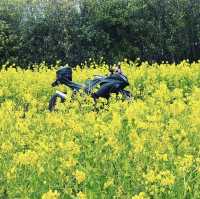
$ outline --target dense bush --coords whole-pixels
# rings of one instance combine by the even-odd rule
[[[2,0],[0,3],[0,63],[4,63],[7,61],[14,62],[26,66],[30,64],[46,61],[50,64],[60,60],[64,63],[68,63],[72,65],[78,64],[90,58],[98,60],[102,57],[107,61],[111,63],[118,61],[124,58],[134,59],[139,57],[143,60],[153,61],[163,61],[178,62],[183,59],[198,60],[200,57],[200,7],[199,0],[147,0],[143,1],[137,0],[82,0],[81,2],[77,0],[45,0],[47,1],[33,0],[28,1],[22,0]]]

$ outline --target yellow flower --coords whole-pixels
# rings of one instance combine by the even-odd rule
[[[178,157],[175,163],[179,172],[181,173],[185,173],[186,172],[191,168],[193,161],[193,156],[191,155],[186,155],[183,157]]]
[[[14,167],[10,169],[6,174],[7,179],[10,180],[17,178],[16,177],[16,168]]]
[[[4,95],[4,93],[3,89],[0,89],[0,97]]]
[[[147,174],[144,175],[145,179],[149,182],[152,183],[157,181],[157,177],[158,177],[155,171],[151,170],[149,170]]]
[[[133,150],[136,154],[142,152],[144,147],[145,142],[145,138],[144,135],[140,137],[134,130],[130,135],[129,138],[130,136],[131,143],[133,147]]]
[[[63,165],[67,167],[65,168],[70,168],[75,166],[77,162],[75,159],[72,158],[68,159],[66,162],[65,160]]]
[[[144,192],[140,192],[139,194],[132,197],[132,199],[147,199],[149,197],[146,197]]]
[[[158,160],[167,161],[168,160],[168,156],[165,152],[165,154],[161,154],[158,152],[156,152],[156,156]]]
[[[3,152],[8,152],[12,150],[13,149],[13,145],[9,142],[7,143],[3,143],[1,146],[2,153]]]
[[[119,131],[121,128],[121,120],[120,115],[115,112],[116,113],[113,113],[112,119],[112,123],[111,128],[114,133],[115,130]]]
[[[81,183],[85,180],[86,177],[86,174],[82,171],[76,170],[74,174],[75,177],[79,185]]]
[[[175,182],[175,177],[169,172],[171,171],[166,170],[168,171],[161,171],[159,174],[161,178],[160,180],[160,184],[164,186],[173,185]]]
[[[85,193],[81,192],[80,191],[77,195],[77,198],[80,199],[87,199],[87,197]]]
[[[49,190],[48,192],[43,194],[41,199],[59,199],[60,194],[56,191]]]
[[[38,154],[34,151],[30,151],[30,150],[24,153],[21,152],[16,154],[14,158],[14,162],[18,165],[28,165],[35,166],[37,163],[39,158]]]
[[[104,189],[106,189],[114,184],[114,182],[113,178],[109,178],[104,184]]]
[[[79,154],[80,150],[80,146],[73,141],[69,141],[65,143],[61,142],[59,144],[60,149],[65,150],[69,153],[67,154],[74,155]]]

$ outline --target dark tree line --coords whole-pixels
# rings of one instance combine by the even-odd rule
[[[103,57],[109,63],[117,62],[125,58],[133,60],[137,58],[154,62],[159,62],[163,61],[176,62],[186,59],[193,61],[200,59],[200,0],[80,0],[0,0],[0,64],[4,64],[7,61],[18,64],[24,67],[36,63],[45,62],[52,64],[58,60],[71,65],[79,64],[91,58],[97,61]]]

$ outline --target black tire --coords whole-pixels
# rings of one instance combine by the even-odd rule
[[[49,102],[49,106],[48,107],[49,111],[51,111],[51,112],[55,110],[55,109],[57,98],[58,97],[56,93],[55,95],[52,96]]]
[[[61,103],[64,103],[65,102],[65,98],[57,93],[55,94],[51,97],[51,98],[49,102],[49,108],[48,106],[49,110],[50,112],[51,110],[51,112],[55,110],[56,102],[57,102],[57,98],[60,98],[61,99]],[[67,93],[62,93],[65,94]]]

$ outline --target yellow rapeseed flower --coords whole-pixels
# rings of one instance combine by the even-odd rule
[[[140,192],[139,194],[132,197],[132,199],[148,199],[148,196],[147,198],[144,192]]]
[[[85,193],[81,192],[80,191],[77,195],[77,198],[80,199],[87,199],[87,197]]]
[[[113,178],[109,178],[104,184],[104,189],[106,189],[113,185],[114,183],[114,179]]]
[[[60,194],[55,190],[56,191],[49,190],[48,192],[43,194],[41,199],[59,199]]]
[[[83,182],[83,180],[84,182],[86,178],[86,174],[82,171],[76,170],[74,173],[74,175],[78,183],[79,184]]]

